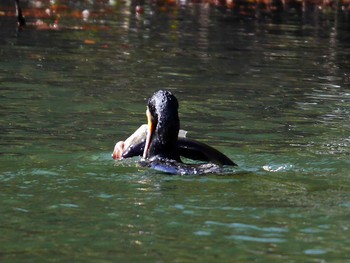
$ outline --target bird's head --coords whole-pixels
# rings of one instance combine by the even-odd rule
[[[148,100],[146,114],[148,123],[148,127],[145,146],[143,156],[143,158],[150,158],[157,156],[170,159],[179,160],[179,157],[176,146],[180,123],[178,115],[178,102],[175,96],[171,92],[164,90],[159,90],[153,94],[153,96]]]

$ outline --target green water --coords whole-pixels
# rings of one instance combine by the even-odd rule
[[[162,13],[147,6],[143,17],[135,16],[126,5],[112,7],[111,12],[85,22],[69,17],[61,19],[61,30],[38,30],[31,25],[16,37],[11,18],[0,16],[0,113],[1,145],[0,160],[0,262],[317,262],[345,262],[350,260],[350,176],[349,172],[350,122],[350,35],[344,26],[333,27],[334,20],[308,24],[296,21],[280,24],[252,21],[223,21],[215,10],[204,5],[189,5]],[[118,162],[110,159],[114,144],[130,135],[145,119],[145,100],[158,88],[167,88],[175,93],[180,103],[181,127],[189,131],[189,137],[205,142],[222,151],[239,165],[231,174],[181,177],[164,175],[148,169],[138,167],[135,159]],[[84,31],[74,27],[88,24]],[[34,23],[36,18],[28,18],[29,23]]]

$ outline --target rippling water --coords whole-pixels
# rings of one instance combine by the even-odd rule
[[[344,262],[350,258],[349,224],[350,206],[349,154],[350,138],[350,45],[348,28],[331,20],[309,23],[291,21],[275,24],[268,21],[237,21],[223,18],[215,9],[203,4],[193,4],[165,10],[146,5],[144,14],[138,17],[125,5],[112,6],[108,16],[96,7],[96,15],[84,22],[69,16],[61,18],[61,30],[38,29],[33,26],[37,18],[28,18],[29,26],[16,37],[11,18],[0,16],[0,87],[1,130],[0,177],[0,211],[1,215],[0,258],[2,262],[78,261],[91,262],[178,262],[285,261]],[[136,166],[135,160],[113,161],[110,156],[115,142],[124,139],[145,121],[145,101],[154,91],[164,87],[173,91],[179,99],[181,127],[189,131],[188,136],[207,143],[223,151],[240,166],[230,174],[195,177],[169,176]]]

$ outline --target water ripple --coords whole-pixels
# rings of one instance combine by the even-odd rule
[[[265,232],[270,232],[277,233],[288,232],[288,230],[287,228],[275,227],[260,227],[253,225],[246,224],[240,223],[224,223],[213,221],[207,221],[204,223],[208,225],[225,226],[230,228],[245,229],[250,229]]]
[[[293,169],[293,165],[291,164],[270,164],[268,165],[264,165],[263,168],[265,171],[271,172],[275,172],[288,171],[292,169]]]
[[[323,249],[308,249],[304,251],[305,254],[310,255],[321,255],[327,253],[327,251]]]
[[[55,209],[60,207],[67,208],[79,208],[79,205],[74,204],[70,203],[61,203],[63,204],[54,205],[50,206],[50,208]]]
[[[286,239],[278,238],[255,237],[243,235],[232,235],[227,238],[242,241],[249,241],[261,243],[281,243],[286,242]]]

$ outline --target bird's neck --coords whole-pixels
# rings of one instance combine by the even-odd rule
[[[157,127],[154,133],[150,147],[149,157],[151,158],[155,156],[172,160],[180,161],[180,158],[177,147],[177,141],[179,128],[179,124],[172,125],[168,125],[164,126],[160,124]]]

